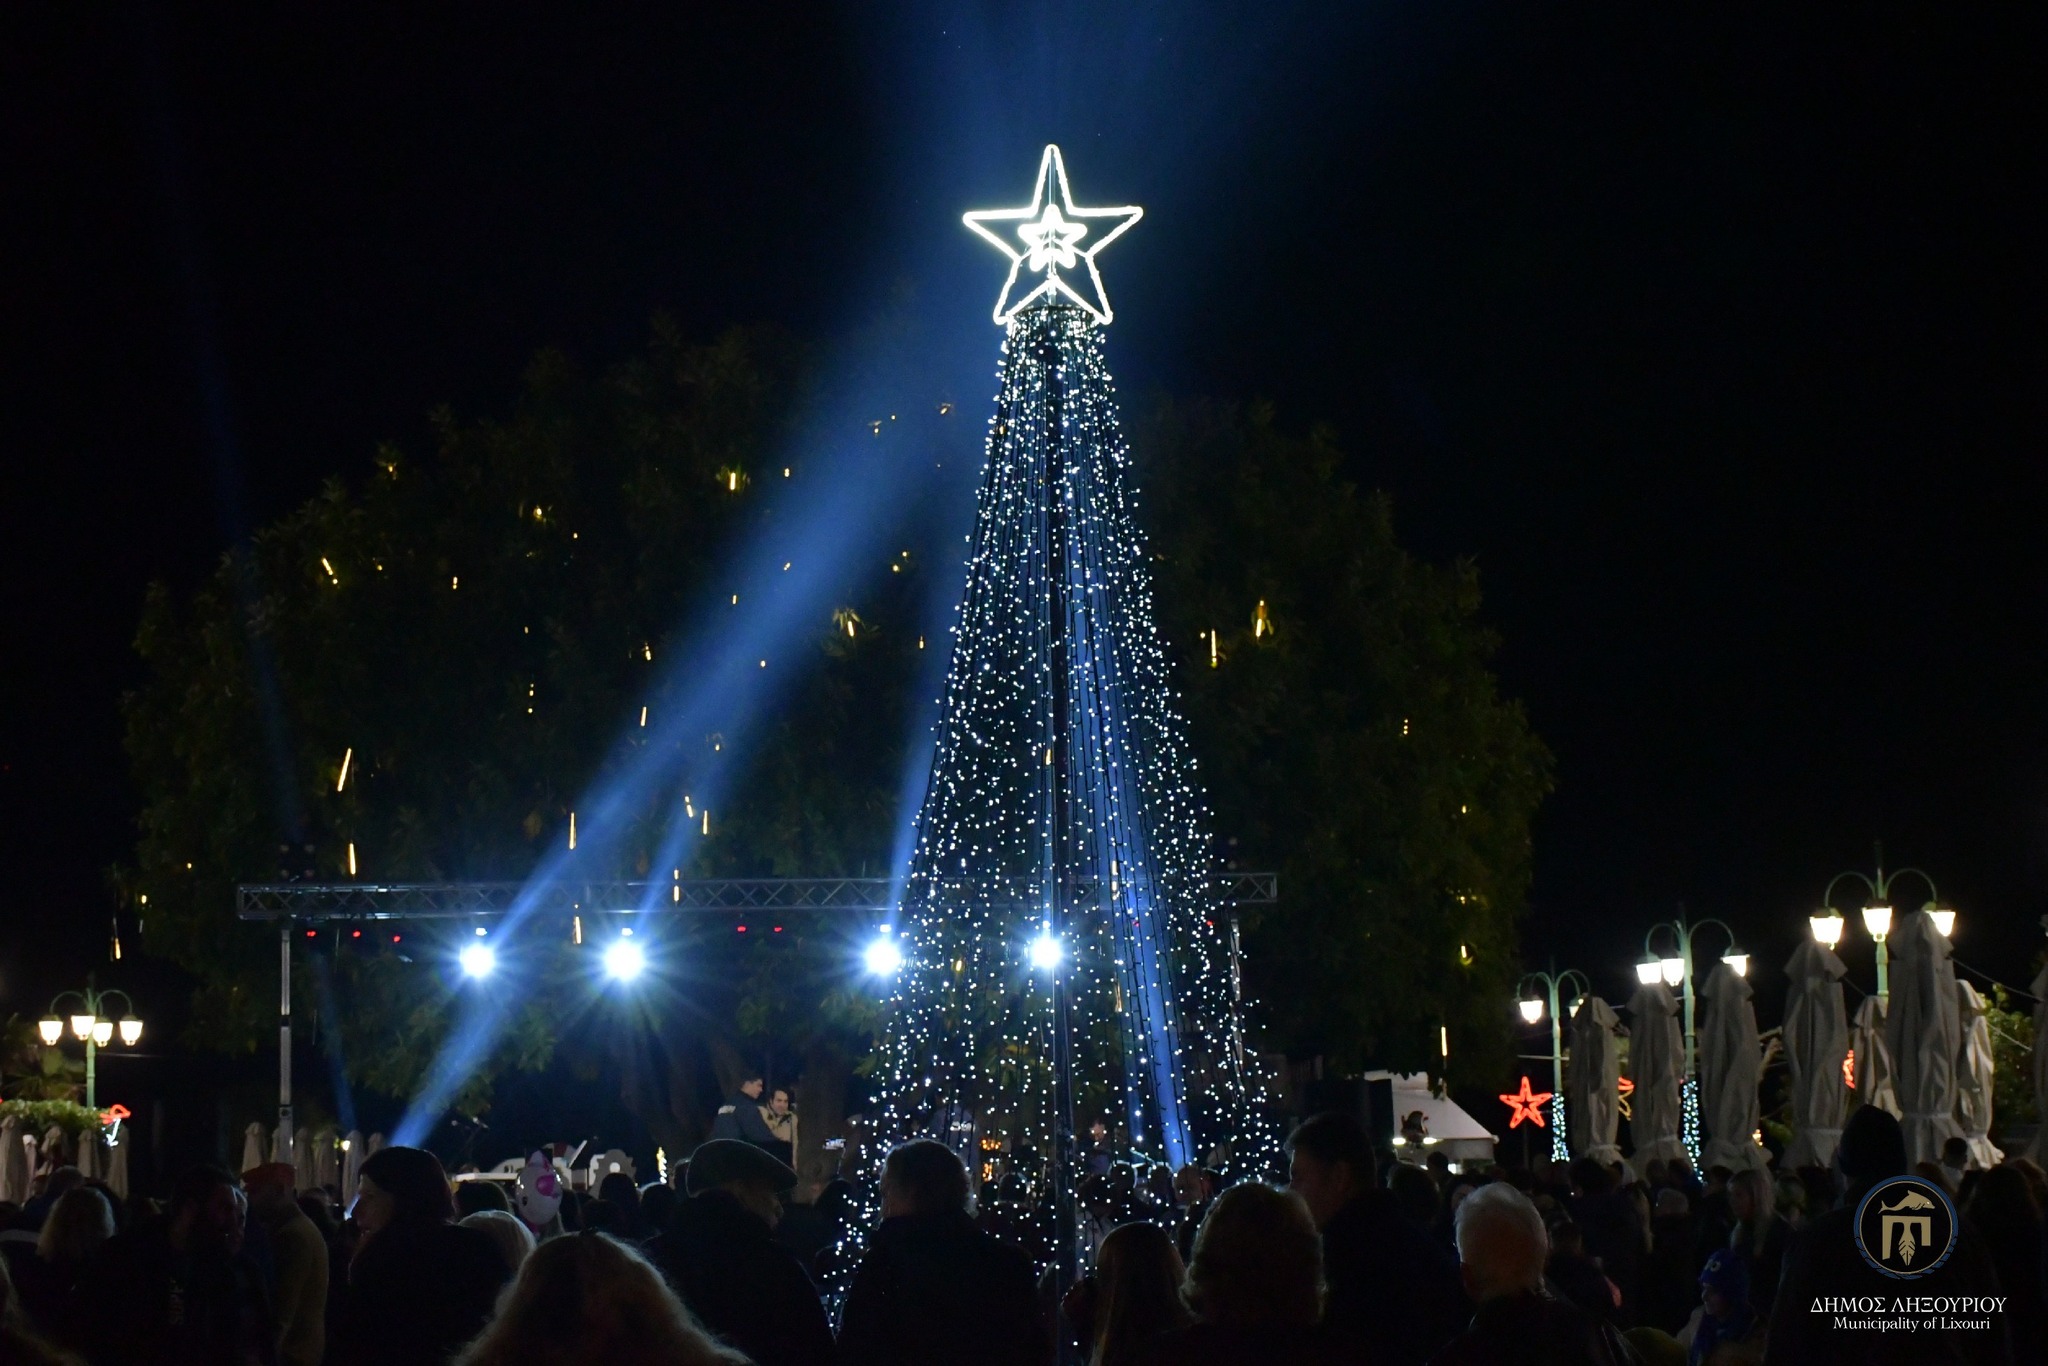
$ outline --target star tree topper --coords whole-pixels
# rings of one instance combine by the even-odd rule
[[[1000,325],[1006,325],[1021,311],[1043,297],[1055,301],[1062,297],[1088,311],[1099,323],[1108,324],[1113,317],[1094,257],[1141,218],[1140,207],[1080,208],[1073,203],[1060,149],[1048,144],[1043,155],[1031,204],[1024,208],[967,212],[963,223],[1010,258],[1010,270],[992,317]],[[1029,290],[1013,301],[1022,274],[1028,272],[1037,279]]]

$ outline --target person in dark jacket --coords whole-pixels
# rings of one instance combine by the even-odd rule
[[[1582,1156],[1569,1163],[1571,1190],[1569,1208],[1573,1222],[1580,1228],[1586,1253],[1596,1260],[1607,1277],[1622,1295],[1617,1319],[1625,1326],[1638,1322],[1642,1296],[1639,1272],[1650,1251],[1645,1224],[1615,1171],[1592,1157]],[[1724,1229],[1720,1235],[1724,1245],[1728,1234]]]
[[[757,1072],[743,1077],[737,1089],[717,1110],[711,1130],[711,1139],[744,1140],[766,1149],[771,1149],[777,1140],[760,1113],[760,1103],[765,1087],[765,1078]]]
[[[484,1328],[510,1270],[487,1234],[453,1223],[455,1208],[449,1182],[437,1157],[422,1149],[397,1146],[370,1155],[361,1167],[353,1219],[360,1231],[360,1242],[351,1261],[347,1286],[330,1341],[328,1366],[439,1366]]]
[[[883,1218],[853,1279],[842,1313],[837,1360],[845,1366],[948,1366],[967,1361],[982,1366],[1042,1366],[1051,1358],[1052,1338],[1040,1316],[1031,1264],[1022,1252],[1001,1243],[977,1227],[967,1210],[968,1178],[959,1158],[942,1143],[917,1139],[894,1149],[885,1161],[881,1190]]]
[[[1550,1246],[1542,1217],[1528,1197],[1503,1181],[1477,1188],[1460,1203],[1454,1225],[1464,1288],[1477,1306],[1469,1327],[1431,1359],[1431,1366],[1498,1366],[1511,1361],[1519,1366],[1626,1366],[1636,1358],[1611,1325],[1603,1325],[1577,1307],[1547,1293],[1543,1273]]]
[[[1465,1305],[1454,1260],[1430,1232],[1403,1213],[1392,1193],[1378,1188],[1376,1161],[1365,1128],[1349,1116],[1328,1112],[1305,1121],[1289,1139],[1290,1188],[1303,1198],[1321,1234],[1323,1274],[1327,1289],[1323,1331],[1336,1360],[1418,1366],[1455,1334]]]
[[[1906,1287],[1869,1266],[1855,1242],[1854,1224],[1863,1196],[1881,1181],[1909,1171],[1900,1121],[1877,1106],[1859,1106],[1843,1129],[1835,1161],[1849,1187],[1841,1204],[1799,1229],[1788,1246],[1766,1342],[1765,1366],[1908,1366],[2002,1366],[2011,1361],[2004,1315],[1993,1315],[1990,1330],[1929,1333],[1835,1331],[1831,1314],[1813,1312],[1816,1301],[1825,1297],[1875,1297],[1888,1304],[1897,1296],[2000,1296],[2002,1292],[1982,1238],[1967,1224],[1959,1230],[1947,1261]]]
[[[275,1360],[275,1341],[268,1301],[260,1273],[244,1249],[247,1204],[237,1178],[220,1168],[202,1167],[187,1171],[176,1183],[168,1211],[163,1218],[144,1221],[105,1243],[82,1277],[76,1296],[93,1312],[80,1316],[81,1342],[94,1366],[270,1366]]]
[[[740,1140],[712,1140],[700,1146],[691,1159],[688,1176],[689,1197],[675,1212],[668,1230],[654,1239],[648,1255],[701,1323],[761,1366],[824,1366],[832,1360],[834,1342],[817,1288],[796,1258],[773,1241],[773,1229],[780,1216],[780,1197],[796,1185],[795,1173],[768,1153]]]

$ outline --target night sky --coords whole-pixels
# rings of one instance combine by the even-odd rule
[[[1895,3],[1844,15],[1751,5],[1580,6],[1448,1],[1427,5],[1178,4],[9,7],[0,28],[0,1010],[32,1014],[104,952],[105,870],[125,853],[134,812],[116,711],[146,581],[195,584],[231,540],[366,462],[379,439],[425,451],[428,411],[503,412],[534,349],[555,345],[598,367],[638,346],[657,308],[705,338],[728,324],[772,320],[829,342],[896,302],[923,317],[934,393],[979,413],[993,394],[999,260],[958,225],[961,209],[1023,202],[1040,145],[1061,142],[1081,201],[1145,204],[1147,219],[1102,259],[1118,318],[1108,342],[1123,393],[1270,397],[1286,426],[1335,425],[1360,483],[1391,492],[1403,541],[1428,558],[1475,557],[1504,646],[1498,671],[1558,756],[1558,790],[1540,817],[1526,957],[1579,966],[1619,997],[1649,921],[1686,907],[1729,920],[1757,953],[1770,1024],[1783,961],[1829,874],[1869,863],[1871,841],[1933,873],[1961,913],[1960,960],[2024,985],[2048,907],[2048,481],[2044,481],[2043,9]],[[1869,944],[1857,933],[1844,955],[1867,988]]]

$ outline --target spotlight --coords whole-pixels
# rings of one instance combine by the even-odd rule
[[[640,946],[628,939],[622,937],[607,948],[604,954],[604,967],[608,975],[621,982],[630,982],[636,978],[645,968],[645,954]]]
[[[893,977],[899,972],[903,964],[903,954],[893,938],[880,934],[865,950],[864,961],[867,972],[875,977]]]
[[[480,979],[489,976],[495,969],[495,952],[488,944],[473,942],[462,949],[458,955],[458,961],[463,972],[470,978]]]
[[[1064,957],[1063,947],[1048,928],[1031,944],[1030,959],[1033,968],[1045,971],[1052,971],[1058,968]]]

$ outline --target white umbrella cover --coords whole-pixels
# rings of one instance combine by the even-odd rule
[[[361,1165],[365,1155],[365,1138],[359,1130],[350,1130],[343,1140],[340,1185],[342,1208],[345,1212],[352,1204],[355,1197]]]
[[[1875,996],[1868,996],[1859,1006],[1855,1015],[1851,1038],[1855,1095],[1860,1104],[1876,1106],[1897,1117],[1901,1114],[1897,1096],[1890,1048],[1886,1033],[1887,1014],[1884,1001]]]
[[[1623,1031],[1615,1011],[1600,997],[1589,995],[1582,999],[1570,1022],[1570,1053],[1566,1076],[1568,1145],[1573,1156],[1591,1156],[1606,1165],[1620,1160],[1621,1152],[1617,1143],[1619,1058],[1617,1036]]]
[[[130,1196],[129,1175],[129,1154],[132,1147],[132,1135],[125,1120],[121,1127],[118,1144],[110,1149],[107,1157],[105,1183],[121,1198],[125,1200]]]
[[[1939,1160],[1946,1140],[1962,1135],[1953,1118],[1956,1104],[1956,1063],[1962,1044],[1957,985],[1949,958],[1951,948],[1925,911],[1913,911],[1891,935],[1893,955],[1887,1029],[1909,1165]]]
[[[311,1189],[314,1184],[313,1177],[315,1162],[315,1142],[311,1136],[295,1133],[291,1161],[294,1171],[294,1189],[303,1192]]]
[[[2031,992],[2036,1002],[2033,1015],[2035,1045],[2031,1054],[2031,1072],[2038,1116],[2048,1117],[2048,1046],[2043,1046],[2043,1041],[2048,1039],[2048,966],[2044,966],[2032,983]],[[2037,1164],[2048,1163],[2048,1120],[2036,1128],[2031,1155]]]
[[[252,1122],[246,1129],[240,1171],[247,1172],[268,1162],[268,1150],[267,1131],[261,1123]]]
[[[1989,1024],[1982,997],[1970,982],[1958,982],[1958,1013],[1963,1042],[1956,1066],[1957,1092],[1955,1120],[1970,1148],[1969,1168],[1985,1171],[2003,1161],[2004,1154],[1989,1141],[1988,1133],[1993,1117],[1994,1062]]]
[[[98,1131],[83,1131],[76,1138],[76,1155],[73,1162],[87,1181],[99,1181],[103,1175],[102,1151]]]
[[[1768,1156],[1755,1137],[1760,1121],[1758,1091],[1762,1054],[1749,982],[1724,961],[1715,966],[1702,992],[1706,1009],[1700,1048],[1702,1126],[1708,1136],[1701,1153],[1701,1168],[1721,1165],[1736,1171],[1767,1166]]]
[[[61,1127],[51,1124],[43,1135],[38,1151],[40,1166],[51,1171],[68,1163],[71,1146],[69,1137]]]
[[[1782,1041],[1790,1075],[1791,1100],[1795,1133],[1782,1156],[1782,1169],[1830,1166],[1846,1116],[1848,1095],[1842,1066],[1850,1045],[1841,982],[1847,969],[1831,950],[1809,938],[1795,953],[1784,970],[1792,980],[1782,1027]]]
[[[308,1188],[317,1187],[338,1186],[339,1179],[337,1158],[339,1138],[333,1126],[327,1125],[316,1131],[311,1142],[311,1181]]]
[[[1632,1019],[1630,1068],[1634,1085],[1630,1126],[1634,1147],[1632,1161],[1639,1177],[1650,1161],[1689,1155],[1681,1138],[1682,1104],[1683,1039],[1677,1017],[1678,1005],[1662,982],[1640,985],[1627,1006]]]
[[[10,1116],[0,1121],[0,1200],[20,1204],[26,1200],[28,1184],[18,1118]]]

